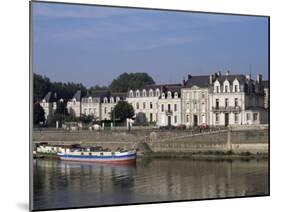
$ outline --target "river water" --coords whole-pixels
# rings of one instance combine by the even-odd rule
[[[65,162],[57,160],[42,160],[38,159],[34,161],[34,209],[44,209],[93,206],[150,202],[203,199],[226,197],[235,197],[259,195],[267,195],[269,190],[268,185],[268,160],[252,160],[214,161],[183,159],[141,159],[137,161],[136,165],[128,166],[97,164],[89,164],[69,162]]]

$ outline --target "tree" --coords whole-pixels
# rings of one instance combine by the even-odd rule
[[[60,115],[69,116],[68,109],[67,111],[66,102],[64,101],[58,101],[57,103],[57,107],[54,113],[55,115],[59,114]]]
[[[130,89],[136,89],[144,86],[147,85],[155,84],[153,78],[146,73],[124,73],[115,79],[113,80],[109,87],[110,90],[114,92],[127,92],[129,88]]]
[[[33,117],[33,121],[34,125],[37,125],[41,123],[39,122],[43,122],[44,124],[45,120],[45,114],[44,110],[39,103],[35,103],[34,105],[33,112],[34,110]]]
[[[134,110],[132,106],[132,105],[125,101],[119,101],[115,106],[112,111],[111,114],[111,119],[114,120],[119,120],[123,122],[128,118],[132,118],[134,115]]]
[[[50,91],[51,87],[51,83],[49,79],[49,78],[34,73],[33,76],[33,103],[38,102]]]

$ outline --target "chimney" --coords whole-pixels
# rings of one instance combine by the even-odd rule
[[[258,73],[256,81],[259,83],[263,82],[262,81],[262,76],[263,75],[259,74]]]
[[[224,75],[229,76],[230,72],[229,70],[225,72],[227,73]]]
[[[246,74],[248,75],[245,75],[247,80],[250,80],[251,78],[251,74]]]
[[[192,78],[192,77],[189,73],[188,76],[188,80]]]
[[[217,76],[221,76],[221,72],[219,70],[217,73]]]
[[[185,77],[183,77],[182,85],[184,86],[186,83]]]
[[[212,73],[209,77],[209,84],[211,85],[213,81],[213,77]]]

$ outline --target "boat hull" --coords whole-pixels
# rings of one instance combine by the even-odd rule
[[[66,161],[81,162],[88,162],[99,163],[118,164],[132,164],[136,162],[136,153],[134,153],[134,154],[118,156],[86,156],[63,154],[58,154],[59,158],[62,160]]]

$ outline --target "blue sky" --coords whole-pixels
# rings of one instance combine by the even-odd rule
[[[33,72],[48,76],[52,81],[64,81],[80,82],[88,87],[95,85],[108,85],[115,78],[123,72],[147,72],[158,83],[180,83],[186,74],[197,75],[208,74],[219,71],[223,73],[228,70],[232,73],[249,73],[251,68],[252,77],[255,78],[258,73],[262,74],[264,79],[268,79],[268,25],[267,18],[259,17],[209,14],[184,12],[178,12],[90,6],[80,5],[58,4],[33,2]]]

